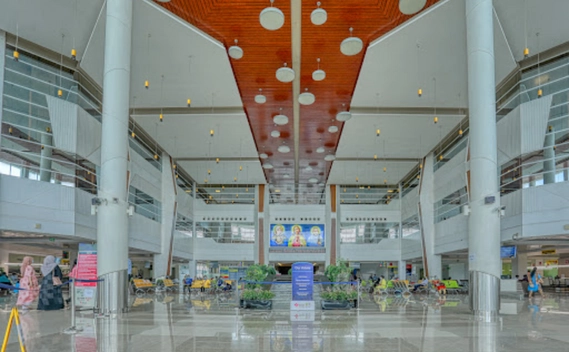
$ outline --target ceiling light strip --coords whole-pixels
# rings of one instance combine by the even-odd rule
[[[293,97],[298,97],[300,93],[301,63],[301,28],[302,6],[302,0],[291,0],[291,23],[292,45],[292,66],[296,73],[295,78],[293,81]],[[297,99],[293,99],[293,119],[294,151],[295,173],[295,183],[299,184],[299,152],[300,126],[300,105]]]

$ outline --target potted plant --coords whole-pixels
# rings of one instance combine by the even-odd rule
[[[245,280],[247,281],[246,289],[242,292],[240,300],[240,305],[242,308],[265,309],[272,309],[272,299],[276,295],[270,291],[272,285],[269,283],[260,283],[263,282],[267,282],[272,281],[272,279],[276,273],[276,271],[273,267],[265,265],[251,265],[246,272]]]
[[[265,290],[260,287],[252,289],[250,288],[244,290],[241,295],[241,308],[264,309],[272,309],[272,299],[275,295],[272,291]]]
[[[326,278],[332,283],[326,289],[321,291],[320,295],[321,299],[321,305],[322,309],[349,309],[352,307],[357,307],[358,293],[357,288],[348,283],[349,284],[342,284],[339,282],[348,282],[350,275],[350,269],[343,260],[338,260],[338,264],[334,265],[329,265],[325,271]]]

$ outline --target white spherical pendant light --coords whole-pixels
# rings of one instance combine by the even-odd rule
[[[325,156],[324,160],[327,161],[334,161],[335,159],[335,155],[331,154],[329,154]]]
[[[353,32],[353,28],[350,28],[350,37],[347,38],[343,40],[341,44],[340,49],[343,54],[347,56],[353,56],[359,54],[363,48],[363,42],[360,38],[356,37],[352,37],[351,34]]]
[[[275,130],[271,132],[271,137],[276,138],[280,137],[280,132],[276,130]]]
[[[285,115],[280,114],[273,117],[273,122],[278,125],[286,125],[290,119]]]
[[[399,8],[400,12],[406,15],[412,15],[418,12],[423,9],[426,4],[426,0],[399,0]]]
[[[282,68],[277,69],[276,73],[276,77],[279,81],[284,83],[288,83],[293,81],[295,77],[295,71],[287,66],[286,62]]]
[[[323,147],[318,147],[316,150],[317,153],[323,153],[325,152],[325,148]]]
[[[299,103],[303,105],[310,105],[314,103],[315,101],[315,95],[307,91],[306,91],[302,93],[301,93],[298,98]]]
[[[274,0],[271,0],[271,6],[266,8],[262,10],[259,16],[260,23],[265,29],[273,31],[280,29],[284,25],[285,19],[284,13],[279,9],[272,6]]]
[[[336,115],[336,120],[339,121],[343,122],[347,121],[351,119],[352,115],[350,112],[346,111],[342,111]]]
[[[330,126],[328,129],[328,130],[330,133],[334,133],[338,132],[339,128],[336,126]]]
[[[236,38],[235,43],[236,44],[228,48],[228,55],[232,58],[238,60],[242,58],[244,54],[242,48],[237,45],[238,42]]]
[[[290,151],[290,147],[289,147],[285,145],[282,145],[278,147],[278,151],[282,153],[289,153]]]
[[[259,104],[264,104],[266,101],[266,96],[262,94],[262,89],[259,89],[259,94],[255,96],[254,101]]]
[[[320,8],[321,3],[317,1],[317,4],[318,8],[314,10],[311,14],[311,22],[315,25],[320,25],[324,24],[327,20],[327,12],[323,9]]]

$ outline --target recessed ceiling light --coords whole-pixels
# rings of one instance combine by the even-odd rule
[[[326,75],[325,71],[320,69],[313,71],[312,76],[313,80],[316,81],[321,81],[325,79]]]
[[[285,125],[287,124],[289,120],[287,116],[285,115],[280,114],[273,117],[273,122],[278,125]]]
[[[265,169],[273,169],[273,165],[269,163],[265,163],[261,166]]]
[[[265,29],[270,30],[278,30],[284,25],[285,19],[284,13],[278,8],[272,6],[274,0],[271,0],[271,6],[264,9],[260,14],[259,19],[261,24]]]
[[[263,153],[259,154],[259,156],[261,159],[265,159],[269,157],[268,156],[266,153]]]
[[[334,161],[335,159],[335,155],[331,154],[327,154],[329,155],[326,155],[324,159],[327,161]]]
[[[341,44],[340,49],[343,54],[347,56],[353,56],[359,54],[363,48],[363,42],[360,38],[351,36],[343,40]],[[352,34],[353,28],[350,28],[350,35]]]
[[[292,82],[295,78],[295,71],[287,66],[286,62],[282,68],[277,69],[276,73],[276,77],[280,82],[287,83]]]
[[[327,12],[323,9],[320,8],[321,3],[317,1],[317,4],[318,8],[314,10],[311,14],[311,20],[314,25],[320,25],[324,24],[327,20]]]
[[[302,93],[301,93],[298,98],[299,103],[303,105],[310,105],[314,103],[315,101],[315,95],[311,93],[306,91]]]
[[[400,12],[406,15],[412,15],[418,12],[422,9],[423,9],[426,4],[426,0],[400,0],[399,3],[399,8]]]
[[[242,58],[244,53],[242,48],[237,45],[238,42],[236,38],[235,41],[235,45],[229,47],[228,52],[229,56],[234,59],[238,60]]]
[[[338,132],[339,128],[336,126],[330,126],[328,129],[328,130],[330,133],[334,133]]]
[[[281,137],[279,136],[281,135],[279,131],[275,130],[271,132],[271,136],[275,138]]]
[[[351,119],[352,115],[351,113],[347,111],[345,111],[338,113],[336,116],[336,120],[339,121],[343,122],[347,121]]]
[[[325,152],[325,148],[323,147],[318,147],[316,150],[317,153],[323,153]]]
[[[262,94],[262,89],[259,89],[259,94],[255,96],[254,101],[259,104],[264,104],[266,101],[266,96]]]
[[[311,183],[317,183],[318,181],[318,179],[313,177],[314,178],[310,178],[308,181]]]
[[[277,150],[282,153],[289,153],[290,151],[290,147],[289,147],[285,145],[280,145],[282,146],[279,146]]]

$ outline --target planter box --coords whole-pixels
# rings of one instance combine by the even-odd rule
[[[348,309],[357,307],[357,301],[334,301],[322,300],[321,303],[321,308],[324,310],[346,310]]]
[[[261,309],[268,310],[272,309],[272,300],[265,301],[251,300],[240,300],[240,306],[241,308],[250,309]]]

